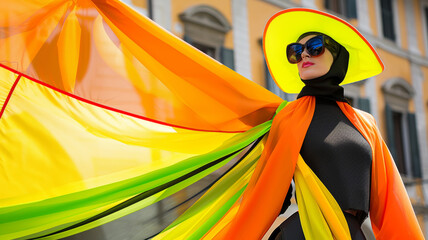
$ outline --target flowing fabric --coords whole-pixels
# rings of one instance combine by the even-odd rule
[[[218,239],[259,239],[268,229],[280,211],[282,203],[285,197],[298,161],[300,149],[315,109],[315,97],[306,96],[291,102],[275,116],[264,151],[259,161],[258,168],[250,181],[238,211],[234,210],[228,213],[234,217],[224,218],[218,225],[227,227],[222,228],[214,226],[211,231],[215,231],[216,235],[206,235]],[[351,121],[367,140],[371,146],[373,155],[372,168],[370,208],[370,218],[376,239],[425,239],[420,228],[400,175],[372,116],[364,112],[356,110],[344,102],[336,102],[347,118]],[[338,227],[330,223],[328,215],[341,219],[344,213],[335,211],[335,202],[323,206],[319,201],[318,204],[326,223],[337,239],[347,239],[335,234],[333,228]],[[320,224],[316,217],[311,219],[301,218],[303,230],[313,230],[312,225]],[[319,185],[315,184],[309,185],[310,178],[301,178],[312,192],[316,192]],[[304,232],[307,236],[315,236],[316,233]],[[307,209],[309,215],[316,214]],[[315,224],[310,223],[315,220]]]
[[[350,232],[347,222],[339,205],[328,190],[304,161],[302,157],[299,155],[294,176],[296,187],[296,196],[299,201],[299,216],[301,219],[304,234],[306,239],[314,239],[318,238],[325,239],[344,239],[351,240]]]
[[[64,236],[64,232],[58,231],[65,228],[70,233],[79,232],[73,228],[84,230],[90,225],[95,226],[133,211],[137,202],[140,208],[150,205],[193,183],[224,165],[255,140],[263,136],[269,129],[270,125],[269,121],[242,133],[198,131],[169,126],[108,109],[99,105],[59,91],[36,80],[2,68],[0,72],[1,112],[0,125],[2,162],[0,210],[0,232],[3,239],[12,239],[40,232],[47,235],[58,232],[59,235],[49,235],[53,238]],[[260,149],[259,145],[254,152],[243,158],[251,160],[247,168],[253,164]],[[228,191],[223,198],[231,197]],[[239,164],[235,171],[242,171]],[[112,208],[117,209],[109,214]],[[99,216],[88,221],[92,217]]]
[[[311,225],[326,226],[338,240],[346,238],[346,226],[334,200],[299,158],[299,151],[314,111],[315,101],[313,97],[304,97],[288,104],[273,94],[203,54],[117,0],[33,0],[0,1],[0,239],[58,239],[95,227],[154,204],[191,185],[223,167],[228,169],[192,206],[154,238],[161,239],[260,239],[278,215],[293,175],[298,174],[300,190],[304,197],[318,187],[320,193],[307,198],[311,204],[300,206],[311,217],[313,211],[320,211],[319,217],[302,220],[305,235],[313,236]],[[373,150],[373,163],[370,216],[377,239],[419,239],[423,238],[396,167],[372,119],[343,103],[338,103],[342,110],[369,142]]]
[[[55,239],[77,233],[98,226],[162,200],[227,165],[235,158],[241,159],[224,177],[222,190],[210,191],[208,199],[221,198],[220,209],[211,210],[210,215],[219,216],[244,190],[254,164],[263,148],[262,141],[258,141],[248,154],[244,152],[247,146],[263,136],[269,129],[272,117],[282,100],[278,97],[200,52],[118,1],[88,0],[51,0],[29,1],[0,1],[0,62],[1,66],[0,93],[1,109],[0,120],[1,150],[0,239],[40,237]],[[241,178],[241,188],[227,190],[236,180],[227,180],[229,175]],[[184,221],[184,217],[190,217],[192,223],[199,221],[187,214],[176,221]],[[200,214],[202,206],[195,208]]]
[[[0,1],[0,63],[57,88],[95,102],[155,120],[190,128],[221,131],[243,131],[271,119],[278,105],[282,102],[280,98],[205,55],[183,41],[164,30],[148,19],[140,15],[119,1],[103,0],[35,0]]]

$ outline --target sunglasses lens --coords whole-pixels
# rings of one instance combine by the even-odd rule
[[[323,40],[322,36],[316,36],[307,41],[306,46],[308,53],[312,56],[317,56],[321,55],[324,51],[324,47]]]
[[[319,35],[312,38],[307,41],[304,45],[299,43],[293,43],[288,45],[287,48],[287,58],[290,63],[294,64],[300,62],[302,59],[301,55],[305,48],[306,48],[308,54],[311,56],[315,57],[320,55],[324,53],[325,48],[324,43],[323,36]]]
[[[294,44],[289,44],[287,47],[287,58],[289,62],[293,64],[301,61],[301,55],[303,51],[303,45],[298,43],[292,43]]]

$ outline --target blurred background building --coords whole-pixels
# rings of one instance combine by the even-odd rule
[[[161,26],[180,38],[249,79],[265,87],[286,100],[294,100],[296,96],[282,92],[275,84],[268,71],[264,59],[261,43],[265,24],[272,15],[283,9],[295,7],[308,7],[328,12],[347,20],[359,30],[376,49],[385,65],[385,71],[378,76],[345,86],[345,95],[353,106],[369,112],[374,116],[400,171],[424,234],[428,236],[428,206],[426,202],[428,189],[428,168],[427,126],[428,122],[428,52],[428,0],[245,0],[122,0],[127,4],[140,13],[152,19]],[[136,213],[69,239],[140,239],[138,224],[144,224],[140,221],[142,213]],[[294,204],[289,211],[296,211]],[[289,24],[299,24],[299,18],[295,22]]]

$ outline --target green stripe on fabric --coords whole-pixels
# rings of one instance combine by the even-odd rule
[[[203,170],[199,171],[191,176],[186,178],[181,181],[177,181],[169,187],[156,192],[145,197],[146,193],[140,194],[132,198],[121,204],[123,206],[116,206],[109,210],[100,214],[100,216],[96,216],[60,231],[44,236],[38,237],[32,239],[57,239],[62,238],[79,233],[86,230],[96,227],[124,216],[148,206],[149,205],[159,201],[177,192],[201,179],[216,170],[225,165],[229,160],[234,158],[239,152],[223,159],[215,164],[208,167]],[[143,201],[151,197],[150,201]]]
[[[237,167],[233,169],[233,172],[227,172],[225,178],[218,182],[216,186],[213,186],[213,189],[206,193],[206,195],[202,197],[201,201],[196,202],[189,211],[185,213],[178,219],[164,230],[165,231],[175,226],[191,217],[196,213],[199,212],[198,209],[199,205],[204,205],[204,201],[213,201],[213,199],[220,197],[216,193],[220,194],[224,192],[242,176],[247,172],[254,162],[253,160],[251,163],[243,166],[240,161]],[[260,142],[261,138],[259,138],[257,142],[250,148],[242,158],[242,159],[246,158],[249,153],[254,150],[254,149]]]
[[[137,195],[97,215],[76,224],[51,234],[58,234],[86,225],[91,224],[99,219],[104,218],[119,211],[139,202],[160,192],[171,189],[176,189],[180,190],[184,187],[176,187],[181,183],[185,182],[189,184],[181,184],[187,186],[199,180],[207,175],[212,172],[225,165],[229,160],[234,158],[242,149],[239,151],[234,153],[210,163],[195,170],[189,173],[171,181],[155,188],[145,192]],[[162,199],[158,199],[155,201],[159,201]],[[62,238],[66,236],[61,235]],[[35,239],[40,239],[38,238],[32,238]],[[44,236],[39,237],[43,238]]]
[[[251,147],[248,149],[244,149],[245,153],[245,154],[240,157],[239,158],[232,166],[219,176],[219,177],[206,187],[195,195],[195,196],[200,194],[204,192],[206,192],[195,204],[190,207],[193,209],[198,205],[199,205],[201,201],[199,200],[203,199],[207,199],[207,193],[213,191],[212,188],[214,184],[218,185],[218,182],[220,182],[224,181],[225,175],[229,176],[232,171],[232,174],[236,174],[236,169],[240,167],[241,163],[248,155],[250,153],[254,150],[255,146],[257,146],[261,141],[264,136],[262,136],[253,143],[252,142]],[[190,217],[189,212],[193,212],[188,209],[187,211],[167,227],[160,232],[145,239],[150,239],[154,237],[162,232],[166,231],[189,218]],[[244,166],[248,168],[247,169],[252,166],[252,164],[248,164]],[[240,171],[240,176],[244,175]],[[228,189],[225,189],[220,192],[223,192]],[[189,216],[185,219],[183,216]]]
[[[255,166],[260,155],[253,155],[249,161],[244,161],[239,163],[238,166],[229,172],[219,181],[189,209],[162,232],[166,231],[188,220],[201,211],[212,202],[214,202],[228,191],[232,185],[237,183],[241,178]],[[228,201],[207,219],[204,220],[204,224],[193,232],[189,239],[198,239],[207,233],[229,210],[241,195],[245,189],[247,184],[244,187],[234,193],[229,194],[233,194]],[[261,137],[242,158],[246,158],[260,143]]]
[[[240,197],[241,197],[247,186],[246,184],[246,186],[242,188],[231,197],[224,205],[209,218],[209,220],[205,221],[203,225],[192,234],[189,238],[190,239],[200,239],[218,222],[229,210]]]
[[[0,221],[0,236],[8,238],[16,238],[43,231],[52,227],[70,222],[75,222],[93,216],[93,212],[87,213],[85,212],[125,199],[142,192],[150,190],[188,173],[216,159],[220,158],[240,149],[243,148],[268,131],[272,121],[268,121],[244,133],[240,134],[233,138],[216,151],[211,152],[203,155],[190,158],[171,166],[152,172],[152,173],[103,186],[38,202],[11,207],[1,208]]]

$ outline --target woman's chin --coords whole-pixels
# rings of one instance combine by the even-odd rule
[[[323,76],[321,75],[303,75],[305,76],[301,76],[299,77],[303,80],[308,80],[316,78],[320,76]]]
[[[301,79],[304,80],[308,80],[317,78],[322,76],[326,74],[328,71],[324,73],[325,72],[313,71],[304,71],[306,72],[302,73],[299,74]]]

